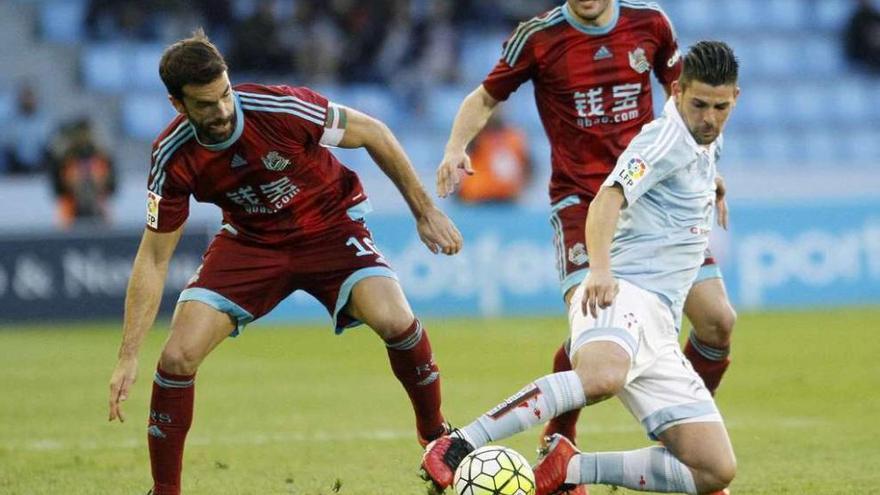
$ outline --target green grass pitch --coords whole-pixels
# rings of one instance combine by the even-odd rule
[[[356,329],[339,338],[320,325],[293,328],[256,323],[237,339],[225,342],[204,364],[197,379],[196,410],[185,457],[184,494],[423,494],[426,488],[416,475],[421,452],[416,444],[409,402],[388,368],[382,344],[368,330]],[[735,334],[734,362],[717,397],[738,454],[739,472],[731,491],[735,494],[880,494],[880,308],[741,315]],[[11,495],[64,494],[143,494],[150,485],[145,426],[152,374],[166,331],[154,330],[142,350],[139,380],[125,408],[127,422],[107,424],[108,382],[120,336],[116,325],[74,324],[39,327],[3,326],[0,332],[0,493]],[[561,318],[427,321],[443,377],[445,413],[456,425],[463,425],[547,370],[552,353],[566,334],[565,320]],[[580,446],[592,450],[624,450],[650,445],[638,425],[614,399],[586,410],[580,421]],[[537,428],[502,442],[533,460]],[[610,488],[592,487],[593,495],[612,493]]]

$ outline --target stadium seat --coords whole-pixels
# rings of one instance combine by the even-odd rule
[[[403,104],[397,101],[390,91],[381,86],[372,84],[355,84],[342,89],[338,102],[345,105],[366,113],[381,120],[393,129],[398,128],[405,119]]]
[[[167,100],[165,93],[132,92],[124,95],[121,104],[121,119],[123,131],[131,137],[151,142],[177,114]]]
[[[14,110],[15,104],[15,96],[14,92],[10,91],[6,91],[0,90],[0,121],[6,121],[12,114]]]
[[[719,16],[724,19],[725,29],[734,32],[746,32],[755,29],[756,21],[760,16],[760,6],[753,0],[726,0],[723,2],[718,2],[715,12]]]
[[[125,88],[129,80],[127,60],[130,54],[125,45],[110,43],[104,44],[90,44],[84,45],[80,60],[83,83],[89,88],[102,91],[113,92],[120,91]]]
[[[803,42],[804,63],[810,77],[835,77],[841,72],[846,70],[846,63],[843,51],[842,40],[836,33],[814,33],[806,38]]]
[[[855,7],[855,2],[819,0],[812,3],[812,16],[811,21],[815,28],[821,29],[837,31],[843,28],[848,21]]]
[[[425,121],[431,128],[441,132],[448,132],[451,127],[458,110],[462,101],[472,89],[465,86],[453,85],[446,86],[438,86],[432,89],[424,102],[424,108],[423,109]]]
[[[856,123],[863,122],[877,115],[876,106],[872,105],[874,101],[869,92],[868,86],[857,77],[843,76],[835,80],[834,84],[829,89],[829,109],[836,122],[845,122]]]
[[[468,33],[461,40],[461,53],[459,61],[460,73],[464,79],[463,83],[468,86],[476,87],[492,69],[499,59],[502,51],[502,45],[509,33],[501,32],[490,32],[486,33]]]
[[[662,5],[667,12],[679,33],[682,36],[692,33],[705,33],[710,32],[720,20],[714,10],[712,5],[704,0],[680,0],[676,2],[666,2]]]
[[[45,40],[58,43],[64,43],[77,42],[83,38],[83,27],[86,14],[87,2],[83,0],[54,0],[43,2],[39,8],[39,19],[41,35]]]
[[[158,70],[159,64],[164,48],[161,44],[137,44],[132,47],[128,60],[129,66],[129,87],[134,87],[147,90],[166,91],[161,81]]]
[[[755,16],[762,27],[775,30],[797,31],[808,28],[808,3],[801,0],[763,0],[760,3],[759,15]],[[822,0],[826,2],[829,0]]]

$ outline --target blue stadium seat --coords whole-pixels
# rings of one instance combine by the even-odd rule
[[[852,163],[857,167],[872,166],[876,169],[877,159],[880,154],[880,134],[875,127],[862,128],[845,133],[838,142],[843,144],[837,144],[842,148],[843,156],[838,157],[837,162],[842,162],[841,158]]]
[[[381,120],[394,130],[405,123],[405,107],[404,103],[396,101],[394,95],[385,87],[373,84],[356,84],[345,87],[342,91],[337,102],[368,114]]]
[[[489,73],[499,59],[502,51],[502,45],[509,33],[499,32],[490,32],[486,33],[469,33],[462,37],[461,46],[461,54],[459,62],[459,71],[462,75],[464,84],[476,87]]]
[[[793,153],[794,163],[799,164],[803,163],[813,165],[827,165],[839,161],[841,141],[832,129],[827,126],[821,126],[810,130],[790,131],[790,143]]]
[[[714,14],[722,18],[725,30],[730,30],[734,32],[750,31],[755,29],[757,19],[761,17],[761,6],[753,0],[725,0],[716,4]]]
[[[60,43],[77,42],[83,38],[83,27],[86,14],[87,4],[86,0],[54,0],[43,2],[39,8],[39,16],[40,32],[45,40]]]
[[[808,28],[809,23],[808,14],[809,4],[801,0],[764,0],[760,2],[760,7],[759,14],[755,17],[763,27],[778,30],[796,31]],[[829,0],[837,2],[841,0]]]
[[[128,52],[123,45],[111,43],[99,44],[84,45],[80,61],[83,81],[86,86],[92,89],[114,92],[123,90],[128,83]]]
[[[797,38],[783,37],[768,37],[761,40],[755,40],[756,47],[753,53],[755,57],[759,74],[768,77],[790,77],[799,75],[806,72],[802,64],[804,57],[802,50],[798,43]]]
[[[835,77],[841,72],[847,69],[843,50],[842,41],[838,35],[829,33],[816,33],[807,37],[803,42],[803,60],[810,76],[827,77]]]
[[[467,86],[438,86],[433,88],[428,94],[424,103],[424,122],[439,132],[448,132],[451,127],[462,101],[472,89]]]
[[[836,122],[862,123],[876,116],[875,101],[869,92],[869,88],[864,82],[857,78],[844,76],[835,80],[829,91],[829,109]]]
[[[129,136],[134,138],[152,141],[177,114],[168,101],[165,93],[132,92],[125,95],[121,103],[121,119],[123,131]]]
[[[685,36],[691,33],[695,33],[700,34],[710,32],[721,20],[717,14],[711,2],[707,2],[704,0],[681,0],[674,2],[667,2],[663,3],[663,7],[667,12],[680,35]]]
[[[816,0],[812,6],[812,23],[816,28],[836,31],[842,29],[848,21],[855,7],[855,2],[851,2],[836,0]]]
[[[807,127],[823,120],[827,115],[828,106],[819,88],[813,83],[798,83],[800,84],[786,85],[783,94],[785,101],[786,113],[791,117],[793,122]]]
[[[162,91],[166,91],[159,76],[159,64],[164,48],[162,45],[154,44],[138,44],[131,47],[128,61],[129,65],[129,86],[141,89]]]
[[[742,86],[742,91],[735,112],[731,118],[738,126],[749,128],[771,128],[779,125],[778,121],[779,117],[781,104],[780,95],[775,84],[746,84]]]

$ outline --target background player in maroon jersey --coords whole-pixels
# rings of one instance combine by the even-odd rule
[[[307,88],[245,84],[231,87],[224,58],[200,30],[194,36],[169,46],[160,63],[160,74],[179,115],[154,143],[149,183],[147,225],[133,267],[126,298],[122,343],[110,383],[109,420],[122,419],[121,402],[127,399],[136,377],[139,349],[155,318],[170,260],[187,218],[189,197],[219,205],[223,212],[223,227],[206,252],[203,263],[180,296],[154,379],[148,433],[154,494],[179,494],[185,436],[192,422],[195,374],[202,360],[229,335],[237,335],[247,323],[263,315],[296,289],[306,290],[327,307],[338,333],[363,321],[385,341],[393,372],[407,391],[415,411],[418,437],[423,444],[447,431],[441,411],[439,370],[434,362],[427,334],[412,312],[392,270],[376,248],[362,218],[370,206],[357,176],[336,160],[326,147],[364,148],[399,189],[415,216],[419,235],[431,251],[454,255],[461,247],[461,236],[451,221],[433,204],[396,139],[385,125],[365,115],[333,103]]]
[[[537,108],[551,145],[552,176],[549,186],[559,274],[565,302],[587,274],[589,259],[583,236],[588,207],[624,147],[653,116],[650,75],[652,70],[670,96],[670,85],[681,73],[680,55],[672,25],[656,3],[633,0],[567,0],[564,4],[519,25],[504,46],[501,59],[481,85],[465,98],[455,119],[437,177],[437,193],[443,198],[453,191],[462,173],[473,174],[465,147],[482,128],[498,104],[529,79],[534,83]],[[731,333],[736,317],[727,297],[719,269],[708,252],[706,261],[688,297],[684,310],[694,327],[684,352],[713,395],[727,366]],[[574,440],[578,410],[549,422],[545,434],[560,433]],[[724,183],[719,177],[716,202],[719,225],[728,227]],[[565,343],[554,356],[554,371],[568,371],[571,367]]]

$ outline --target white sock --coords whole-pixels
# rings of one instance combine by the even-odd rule
[[[516,394],[500,404],[461,430],[461,436],[476,448],[481,447],[487,443],[508,437],[576,408],[584,407],[586,402],[581,381],[574,370],[547,375],[526,386]]]
[[[662,447],[651,447],[638,450],[622,452],[590,453],[582,453],[573,457],[569,463],[566,481],[575,484],[600,484],[620,486],[640,491],[650,491],[668,493],[678,493],[697,494],[695,483],[690,469],[673,456],[668,450]]]

